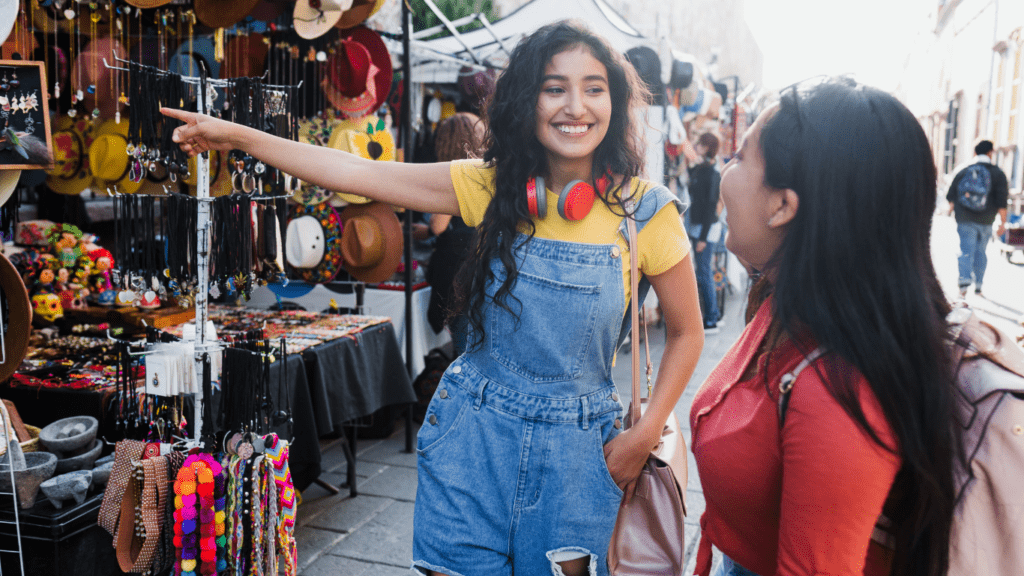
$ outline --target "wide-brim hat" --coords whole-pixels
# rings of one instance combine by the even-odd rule
[[[131,5],[136,7],[145,9],[154,8],[166,5],[172,2],[174,0],[125,0],[125,2]]]
[[[351,28],[360,24],[378,11],[384,4],[386,0],[354,0],[348,10],[343,13],[336,25],[336,27],[343,29]]]
[[[71,195],[79,194],[88,187],[92,179],[88,159],[88,148],[92,141],[92,123],[83,118],[72,118],[62,115],[52,135],[54,163],[54,168],[47,171],[46,185],[54,192]]]
[[[90,170],[95,182],[95,188],[102,192],[112,191],[129,194],[137,192],[141,186],[142,182],[133,182],[128,176],[131,160],[127,151],[128,142],[127,138],[128,124],[127,119],[119,123],[109,119],[96,129],[94,138],[88,149],[88,159]]]
[[[13,28],[19,12],[19,0],[0,0],[0,44],[4,43],[11,32]]]
[[[332,133],[333,122],[319,118],[299,120],[298,141],[318,146],[326,146]],[[292,199],[296,202],[308,206],[313,206],[330,200],[333,196],[333,192],[307,182],[302,182],[301,187],[293,193]]]
[[[119,95],[116,91],[113,71],[103,64],[103,58],[110,64],[114,53],[118,58],[127,59],[127,52],[117,39],[102,37],[93,40],[76,56],[72,72],[72,78],[82,78],[81,90],[83,90],[84,104],[88,112],[98,108],[102,117],[113,118],[119,107]],[[127,91],[127,86],[122,86],[122,91]]]
[[[196,16],[200,22],[211,28],[224,28],[229,27],[248,16],[259,2],[261,0],[195,0],[194,7]]]
[[[167,71],[181,75],[199,77],[201,69],[204,65],[208,77],[219,78],[221,65],[215,58],[215,47],[211,38],[203,36],[194,36],[191,41],[182,42],[168,62]]]
[[[18,185],[19,179],[22,171],[17,169],[11,170],[0,170],[0,206],[4,205],[12,196]]]
[[[322,258],[318,265],[311,268],[296,269],[296,273],[302,280],[312,283],[324,283],[333,280],[342,266],[342,256],[341,247],[343,227],[341,218],[336,210],[326,202],[311,206],[307,206],[299,204],[292,206],[291,215],[293,219],[308,215],[314,217],[319,223],[323,230],[323,243],[324,249]],[[288,253],[287,246],[284,251]]]
[[[403,241],[401,225],[392,208],[386,204],[376,202],[371,204],[361,205],[350,205],[341,212],[342,227],[341,252],[344,258],[344,269],[357,280],[368,283],[379,283],[391,277],[401,261],[403,250]]]
[[[225,44],[224,55],[221,71],[221,78],[256,77],[262,76],[266,67],[269,45],[264,35],[253,33],[233,37]]]
[[[368,50],[362,43],[342,38],[327,58],[327,66],[328,76],[333,87],[346,97],[355,98],[367,92],[367,82],[373,80],[370,72],[372,61]]]
[[[289,221],[286,231],[285,254],[288,264],[294,268],[302,270],[316,267],[322,262],[325,249],[325,235],[323,227],[315,216],[303,215]]]
[[[305,39],[313,39],[321,36],[333,28],[339,21],[346,10],[351,7],[353,0],[319,0],[315,8],[311,0],[298,0],[295,4],[293,11],[293,25],[296,32]]]
[[[354,112],[345,113],[351,117],[355,117],[365,115],[377,110],[387,99],[390,92],[393,76],[393,70],[391,57],[383,40],[378,33],[363,26],[358,26],[341,33],[343,39],[360,43],[369,53],[373,66],[377,68],[373,78],[374,83],[373,92],[373,101],[362,106],[363,111],[358,113]],[[340,91],[341,87],[334,86],[335,90]],[[339,106],[333,99],[332,104]]]
[[[369,134],[365,131],[357,131],[353,129],[338,126],[333,130],[328,147],[350,153],[369,160],[379,160],[386,161],[394,158],[394,141],[387,130],[379,131],[375,130],[371,127],[366,130],[373,130],[373,134]],[[336,196],[341,200],[349,204],[367,204],[374,201],[366,197],[337,191]],[[382,152],[374,157],[379,147]],[[373,149],[371,154],[371,145]]]

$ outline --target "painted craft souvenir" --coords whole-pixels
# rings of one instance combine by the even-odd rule
[[[61,298],[55,294],[50,293],[48,294],[38,294],[32,297],[33,311],[33,317],[42,319],[46,322],[51,323],[58,319],[63,317],[63,310]]]

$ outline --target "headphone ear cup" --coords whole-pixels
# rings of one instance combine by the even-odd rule
[[[589,184],[582,180],[575,180],[566,185],[561,192],[559,196],[558,210],[560,215],[565,219],[571,221],[580,221],[588,215],[593,206],[595,198],[595,192],[593,187]]]
[[[547,192],[544,179],[538,175],[535,179],[536,183],[536,194],[537,216],[542,219],[546,217],[547,207]]]

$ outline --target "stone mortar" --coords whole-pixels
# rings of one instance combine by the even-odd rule
[[[73,498],[78,505],[84,501],[93,479],[91,470],[79,470],[51,478],[40,485],[40,487],[47,498],[56,509],[61,509],[64,501]]]
[[[52,423],[41,430],[39,436],[40,442],[50,451],[59,456],[86,447],[91,446],[96,437],[98,429],[98,422],[96,418],[89,416],[74,416],[76,417],[65,418]],[[76,428],[81,431],[69,437],[60,436],[70,429]]]
[[[101,440],[94,440],[94,446],[87,452],[76,456],[59,459],[57,463],[56,472],[59,474],[83,469],[88,470],[92,468],[94,463],[102,451],[103,445]]]
[[[27,469],[14,472],[17,491],[22,508],[30,508],[34,505],[40,484],[50,478],[54,473],[58,458],[53,454],[45,452],[31,452],[25,454]],[[11,492],[9,464],[0,462],[0,492]]]

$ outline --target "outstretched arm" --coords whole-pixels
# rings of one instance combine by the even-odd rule
[[[351,193],[422,212],[460,215],[459,206],[447,163],[417,164],[372,161],[339,150],[287,140],[247,127],[201,114],[166,108],[161,108],[162,113],[186,123],[174,130],[173,138],[190,157],[211,150],[226,152],[232,149],[240,149],[253,157],[307,182],[332,190]]]

